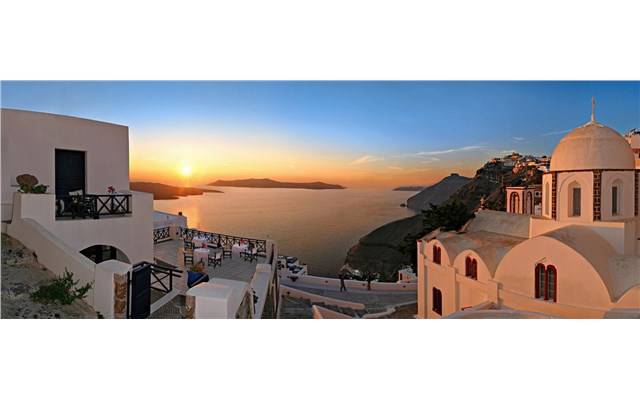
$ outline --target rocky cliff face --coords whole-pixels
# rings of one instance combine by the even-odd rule
[[[409,258],[397,250],[397,246],[405,245],[404,239],[407,234],[417,235],[422,229],[422,213],[415,216],[391,222],[376,229],[359,240],[360,241],[348,251],[345,261],[351,267],[356,269],[376,272],[380,273],[383,277],[387,274],[390,275],[402,265],[409,263]]]
[[[426,188],[417,194],[411,197],[407,201],[407,207],[420,211],[421,210],[428,209],[430,203],[439,204],[445,201],[455,192],[472,179],[453,173],[439,182]]]
[[[431,186],[409,199],[407,205],[415,210],[429,209],[429,202],[437,205],[452,201],[458,201],[464,204],[470,212],[476,210],[480,204],[480,199],[484,197],[486,208],[496,210],[504,210],[505,204],[505,187],[541,183],[541,171],[534,170],[520,171],[515,173],[510,169],[504,169],[499,165],[488,163],[477,171],[473,179],[464,177],[454,174]],[[423,226],[423,216],[420,212],[416,216],[392,222],[377,229],[360,239],[358,243],[350,249],[345,260],[350,266],[357,269],[374,271],[389,276],[402,265],[410,262],[407,255],[402,254],[396,247],[407,244],[403,239],[408,235],[415,236],[421,233]]]

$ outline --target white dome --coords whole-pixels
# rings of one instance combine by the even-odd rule
[[[553,153],[549,171],[595,170],[600,169],[635,169],[635,161],[630,145],[617,131],[593,121],[575,129],[563,138],[556,147]]]

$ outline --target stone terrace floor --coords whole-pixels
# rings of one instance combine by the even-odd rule
[[[241,254],[233,252],[231,260],[229,258],[222,260],[222,266],[214,268],[206,265],[205,269],[211,281],[215,281],[216,278],[243,281],[249,283],[253,278],[256,269],[257,261],[245,261]],[[170,240],[154,244],[154,259],[183,270],[189,269],[184,266],[182,253],[180,250],[183,246],[183,240]],[[211,252],[223,251],[221,249],[210,248]],[[258,257],[258,262],[264,262],[264,258]],[[186,290],[186,288],[177,287],[180,290]]]

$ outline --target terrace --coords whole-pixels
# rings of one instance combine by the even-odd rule
[[[231,259],[224,259],[221,266],[214,268],[210,266],[205,266],[205,269],[211,280],[217,278],[235,280],[246,282],[251,282],[256,269],[257,261],[246,261],[237,253],[233,253]],[[158,264],[177,268],[181,270],[188,270],[191,265],[185,266],[182,254],[183,241],[180,239],[157,242],[154,245],[154,259]],[[186,283],[182,280],[174,284],[175,288],[183,292],[187,291]],[[214,247],[210,251],[217,252],[222,250]]]
[[[275,243],[271,241],[227,235],[190,229],[174,224],[158,227],[167,217],[156,220],[156,227],[153,232],[155,266],[152,267],[152,295],[151,318],[233,318],[274,318],[278,305],[278,283],[276,271],[277,250]],[[224,258],[219,266],[204,265],[205,271],[209,278],[208,282],[195,283],[190,289],[187,284],[188,274],[181,271],[189,271],[193,264],[184,265],[184,243],[185,238],[197,243],[204,242],[211,255],[223,252],[223,246],[234,249],[231,253],[231,258]],[[240,248],[242,244],[250,244],[258,252],[257,257],[249,258],[241,257]],[[196,312],[189,317],[186,311],[189,298],[194,299]],[[250,305],[253,297],[253,306]]]

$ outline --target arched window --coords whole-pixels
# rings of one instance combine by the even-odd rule
[[[434,263],[441,264],[441,249],[439,246],[435,245],[433,247],[433,261]]]
[[[581,215],[581,189],[580,185],[576,182],[572,182],[568,187],[569,191],[569,211],[568,215],[571,216],[576,217]]]
[[[550,265],[546,267],[542,264],[537,264],[535,270],[535,297],[546,300],[557,301],[557,271],[554,265]]]
[[[544,298],[546,290],[545,289],[545,282],[546,278],[544,265],[538,264],[535,269],[535,298]]]
[[[510,198],[510,212],[514,213],[518,213],[519,209],[520,201],[518,193],[512,192]]]
[[[529,214],[533,214],[533,197],[531,192],[527,192],[526,197],[526,203],[525,201],[526,206],[525,213]]]
[[[612,215],[618,215],[623,213],[622,206],[622,201],[623,196],[622,189],[622,180],[616,179],[613,183],[611,195]]]
[[[465,276],[472,278],[470,279],[476,279],[477,281],[477,262],[475,258],[467,257],[466,256],[465,263]]]
[[[546,295],[545,299],[554,301],[555,303],[557,300],[557,269],[552,265],[547,266],[546,277],[547,284],[546,291]]]
[[[432,310],[437,313],[437,314],[442,315],[442,292],[438,289],[434,287],[433,290],[433,296],[432,300],[433,300]]]
[[[550,201],[550,186],[548,181],[545,186],[544,195],[545,211],[545,215],[549,215]]]

